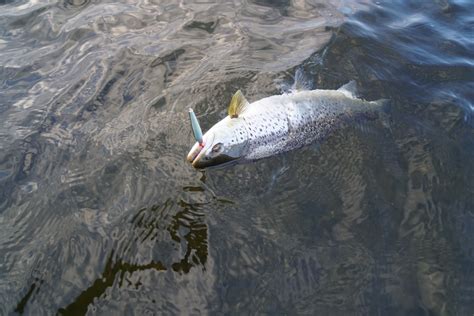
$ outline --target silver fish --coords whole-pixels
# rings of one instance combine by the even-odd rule
[[[355,81],[351,81],[337,90],[322,90],[296,91],[286,94],[267,97],[251,103],[247,101],[240,91],[236,92],[230,103],[227,116],[216,124],[205,133],[201,143],[196,142],[188,154],[187,159],[196,168],[204,168],[218,165],[232,161],[247,162],[271,156],[307,145],[315,142],[324,140],[330,133],[344,125],[360,119],[365,120],[373,120],[385,115],[387,100],[366,101],[356,97]]]

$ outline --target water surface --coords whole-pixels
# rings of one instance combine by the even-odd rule
[[[474,102],[474,4],[470,1],[353,1],[337,0],[171,1],[7,0],[0,3],[0,315],[103,314],[225,314],[418,315],[471,315],[474,310]],[[326,142],[250,164],[203,171],[194,171],[184,158],[193,142],[186,109],[194,108],[205,130],[224,117],[231,95],[240,88],[250,101],[278,93],[290,84],[297,68],[302,68],[317,88],[335,89],[352,79],[357,81],[363,99],[388,98],[392,104],[390,124],[358,122],[333,134]]]

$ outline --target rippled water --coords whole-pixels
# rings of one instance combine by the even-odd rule
[[[0,0],[0,314],[196,314],[447,315],[471,315],[474,310],[474,81],[474,4],[471,0],[382,1],[308,0],[200,1]],[[391,126],[359,122],[332,135],[326,142],[254,163],[198,172],[184,160],[192,142],[186,110],[193,106],[205,130],[224,116],[229,97],[240,88],[251,102],[276,93],[289,84],[296,68],[302,68],[319,88],[334,89],[354,78],[364,99],[392,99]]]

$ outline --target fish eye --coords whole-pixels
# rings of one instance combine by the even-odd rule
[[[222,143],[218,143],[216,144],[212,147],[212,151],[213,153],[217,153],[217,152],[221,151],[222,147]]]

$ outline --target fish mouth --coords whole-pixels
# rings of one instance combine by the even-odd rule
[[[201,153],[204,148],[204,144],[196,142],[195,144],[190,151],[187,156],[187,161],[191,163],[192,163],[196,160],[197,156]]]
[[[218,166],[225,165],[230,162],[237,160],[237,158],[224,154],[219,155],[214,157],[210,157],[206,156],[206,153],[213,144],[214,137],[211,133],[201,144],[197,142],[194,144],[187,157],[188,162],[190,162],[194,168],[199,169],[203,169]]]
[[[223,154],[220,155],[211,159],[205,159],[207,158],[199,159],[195,159],[192,164],[193,167],[197,169],[214,168],[226,166],[231,164],[237,162],[238,158],[233,157]]]
[[[214,134],[209,134],[211,135],[204,135],[203,141],[202,143],[196,142],[191,149],[187,156],[187,161],[191,163],[194,166],[198,163],[205,154],[205,153],[212,144],[212,143],[214,139]]]

